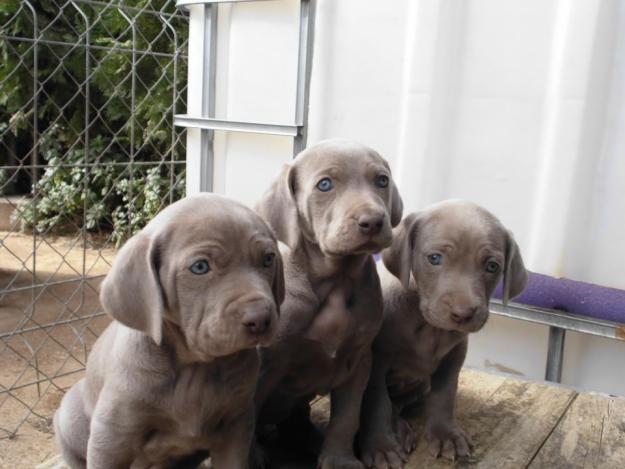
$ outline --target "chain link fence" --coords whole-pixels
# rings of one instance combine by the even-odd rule
[[[15,436],[25,423],[47,427],[64,391],[82,376],[90,347],[108,322],[98,303],[98,286],[113,261],[117,247],[163,207],[184,195],[185,134],[173,126],[174,113],[185,113],[188,17],[175,8],[175,0],[96,1],[92,0],[3,0],[0,4],[0,411],[0,439]]]

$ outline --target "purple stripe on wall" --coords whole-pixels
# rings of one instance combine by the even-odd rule
[[[512,301],[519,303],[543,308],[563,310],[575,314],[618,322],[625,323],[625,290],[621,290],[563,278],[556,278],[532,272],[529,272],[528,284],[523,293]],[[495,298],[502,299],[502,287],[500,283],[494,295]]]

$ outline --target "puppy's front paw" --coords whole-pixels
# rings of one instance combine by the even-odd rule
[[[404,463],[407,459],[407,455],[393,434],[380,433],[371,436],[361,443],[361,459],[366,467],[372,469],[399,469],[403,467]]]
[[[469,435],[461,428],[457,424],[449,422],[438,422],[426,425],[426,438],[428,442],[428,448],[431,455],[436,459],[439,455],[446,459],[453,460],[459,457],[466,457],[470,455],[474,446]]]
[[[353,456],[338,455],[330,454],[324,454],[322,453],[319,458],[318,463],[318,469],[365,469],[365,466]]]

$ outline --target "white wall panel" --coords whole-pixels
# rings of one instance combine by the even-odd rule
[[[530,270],[625,289],[625,11],[625,2],[618,0],[400,0],[385,2],[368,0],[319,0],[310,102],[309,143],[336,136],[356,139],[377,148],[391,163],[408,211],[450,196],[471,199],[489,208],[514,231]],[[290,124],[294,112],[297,44],[298,0],[281,0],[220,7],[218,116]],[[290,138],[219,133],[216,144],[216,189],[252,205],[268,184],[270,178],[291,155]],[[537,379],[543,377],[546,328],[498,318],[473,339],[468,364],[483,367],[495,363]],[[564,381],[571,384],[625,394],[625,377],[614,374],[625,353],[625,344],[572,335],[566,346]]]

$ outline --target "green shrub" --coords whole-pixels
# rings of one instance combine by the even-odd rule
[[[33,229],[41,233],[64,233],[83,229],[108,236],[117,244],[143,226],[163,206],[184,195],[184,147],[172,143],[172,105],[175,90],[181,90],[186,78],[186,58],[178,56],[176,78],[173,58],[137,52],[134,67],[136,79],[134,114],[131,108],[133,63],[131,54],[122,50],[132,47],[132,35],[127,22],[115,7],[122,2],[115,0],[106,7],[76,2],[89,18],[91,43],[100,47],[90,49],[90,68],[85,70],[85,48],[41,43],[39,47],[38,76],[40,85],[37,114],[37,125],[39,130],[38,163],[44,166],[37,174],[37,181],[31,189],[36,196],[14,213],[24,230]],[[33,55],[31,43],[0,38],[0,155],[7,148],[16,148],[13,160],[28,162],[34,144],[32,136]],[[54,0],[43,0],[36,3],[39,28],[45,40],[72,43],[84,42],[85,22],[69,2],[61,11]],[[176,52],[171,36],[159,16],[126,10],[134,19],[137,31],[136,50],[172,54]],[[32,22],[18,0],[0,1],[0,25],[6,25],[1,34],[17,37],[31,37]],[[124,0],[123,5],[171,13],[175,11],[175,0]],[[88,133],[90,154],[86,155],[85,84],[88,80],[90,101]],[[171,23],[182,41],[187,37],[187,19],[173,17]],[[30,170],[21,169],[17,172],[0,174],[6,181],[29,178]],[[177,112],[184,112],[183,103],[178,103]]]
[[[18,211],[13,212],[14,221],[18,219],[23,230],[33,229],[40,233],[51,233],[61,234],[77,232],[83,226],[88,231],[109,237],[118,246],[129,236],[139,230],[165,205],[184,196],[184,177],[180,174],[174,174],[179,179],[171,185],[169,170],[166,166],[160,165],[136,168],[131,180],[130,166],[100,165],[89,168],[78,166],[68,166],[67,163],[82,163],[84,159],[84,150],[76,150],[62,159],[53,155],[48,161],[49,165],[36,185],[35,192],[39,194],[36,200],[23,204]],[[90,143],[97,149],[104,146],[104,139],[100,135]]]

